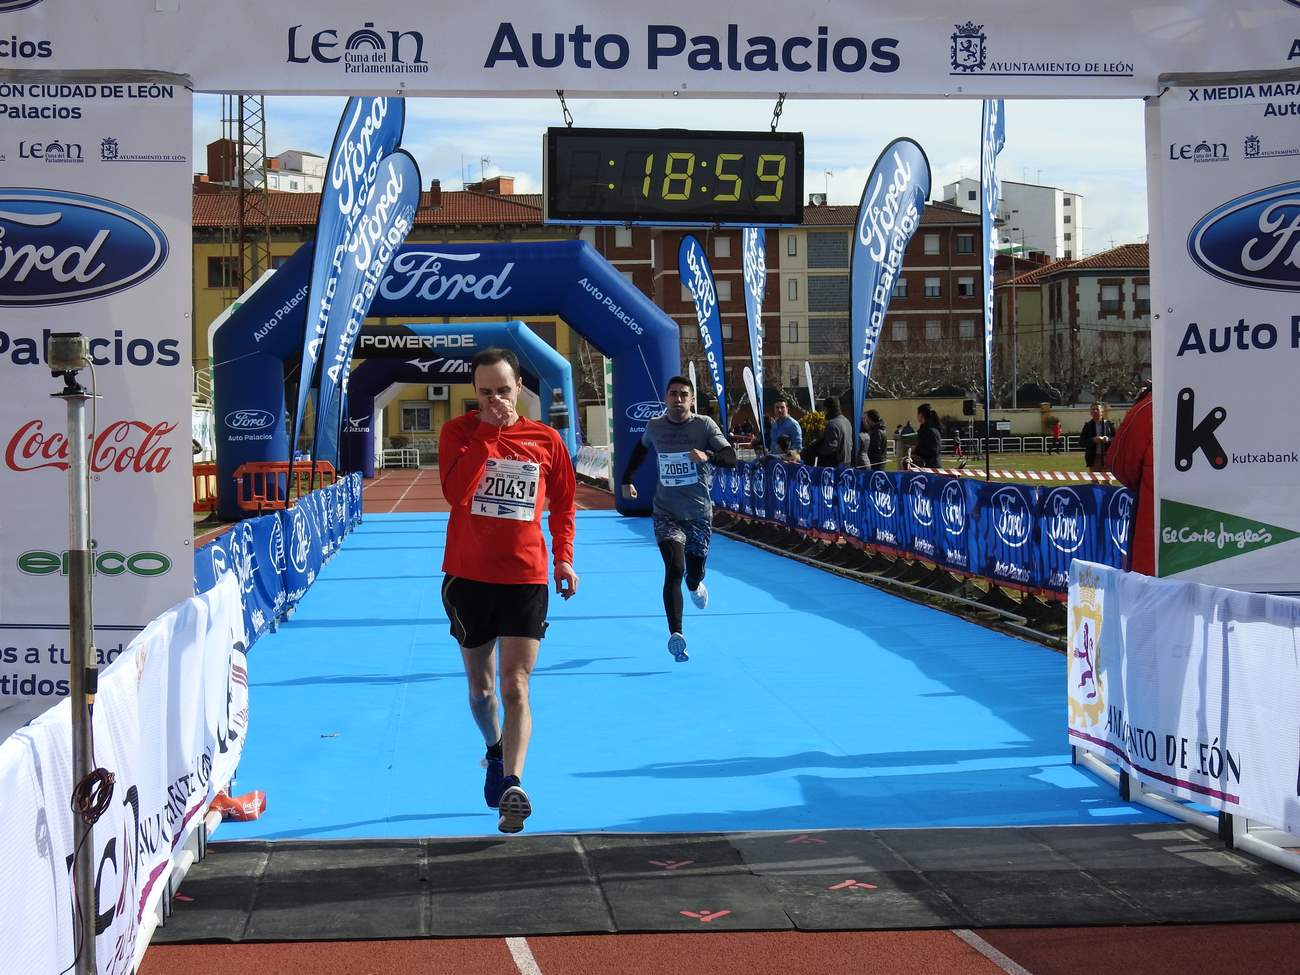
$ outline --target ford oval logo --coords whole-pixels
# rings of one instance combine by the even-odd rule
[[[625,414],[628,419],[638,422],[645,422],[663,415],[667,410],[666,404],[660,401],[643,401],[631,405],[625,410]]]
[[[1206,273],[1241,286],[1272,290],[1300,291],[1300,180],[1261,189],[1224,203],[1204,216],[1193,226],[1188,239],[1188,249],[1191,257]]]
[[[1030,511],[1024,497],[1018,489],[1011,487],[1004,487],[995,492],[990,501],[990,512],[997,537],[1010,548],[1018,548],[1023,546],[1029,541],[1032,527]]]
[[[227,414],[224,421],[227,428],[234,430],[260,430],[272,426],[275,422],[275,416],[266,410],[256,409],[243,409],[233,411]]]
[[[0,305],[29,307],[64,304],[102,297],[135,286],[157,271],[168,258],[168,241],[159,227],[150,219],[118,203],[87,195],[47,189],[0,188]]]

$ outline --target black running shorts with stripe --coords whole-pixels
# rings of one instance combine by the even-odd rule
[[[543,584],[501,584],[484,582],[446,575],[442,587],[442,601],[450,623],[450,633],[462,647],[479,647],[499,637],[526,637],[540,640],[545,636],[549,596],[548,587]]]

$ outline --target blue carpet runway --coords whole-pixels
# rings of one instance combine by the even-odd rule
[[[524,781],[535,808],[527,832],[677,832],[1166,822],[1154,812],[1119,801],[1114,789],[1071,765],[1065,731],[1065,659],[1057,653],[716,535],[708,564],[709,609],[685,608],[691,662],[677,665],[668,653],[661,599],[662,567],[648,521],[595,511],[578,513],[576,562],[581,591],[567,603],[552,594],[550,627],[532,683],[534,734]],[[468,713],[466,683],[438,594],[446,514],[368,515],[304,598],[295,617],[255,646],[250,657],[251,728],[235,791],[265,790],[269,809],[256,823],[227,825],[221,839],[332,839],[495,834],[496,813],[482,805],[481,739]]]

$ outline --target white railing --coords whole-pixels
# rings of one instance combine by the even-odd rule
[[[412,447],[404,447],[400,448],[387,448],[382,451],[379,464],[380,468],[398,467],[403,468],[418,468],[420,464],[420,458],[419,449]]]

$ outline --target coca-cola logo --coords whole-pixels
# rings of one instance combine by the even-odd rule
[[[226,414],[224,421],[228,428],[234,430],[259,430],[267,428],[275,424],[275,416],[268,411],[259,409],[239,409]]]
[[[161,230],[151,219],[118,203],[96,197],[57,190],[3,187],[0,191],[0,305],[28,307],[55,305],[97,298],[135,286],[157,271],[168,258],[168,240]]]
[[[177,428],[177,424],[165,422],[150,423],[131,420],[117,420],[90,439],[89,466],[93,473],[117,473],[158,474],[167,470],[171,462],[172,447],[165,441]],[[70,446],[65,433],[45,430],[44,421],[36,419],[23,424],[10,438],[5,450],[5,463],[9,470],[24,472],[48,468],[65,471],[69,468]]]

